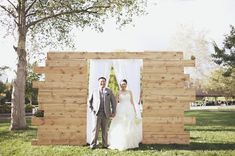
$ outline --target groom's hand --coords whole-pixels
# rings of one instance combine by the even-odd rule
[[[112,112],[111,117],[115,117],[115,115],[117,114],[113,113]]]

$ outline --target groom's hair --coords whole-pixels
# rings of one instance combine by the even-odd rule
[[[100,77],[99,76],[98,81],[101,79],[104,79],[106,82],[106,78],[104,77]]]

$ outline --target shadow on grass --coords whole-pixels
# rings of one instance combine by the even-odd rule
[[[132,149],[135,150],[155,150],[159,151],[166,150],[205,150],[209,151],[216,150],[235,150],[235,142],[233,143],[203,143],[193,142],[188,145],[172,144],[168,145],[162,144],[149,144],[151,145],[140,144],[140,147],[136,149]]]

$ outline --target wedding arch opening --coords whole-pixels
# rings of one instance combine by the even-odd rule
[[[109,76],[110,67],[113,66],[118,81],[124,78],[128,79],[130,89],[133,91],[134,101],[137,108],[141,97],[143,108],[142,114],[138,114],[142,117],[141,131],[142,139],[143,144],[190,144],[190,132],[185,131],[185,125],[197,123],[195,117],[185,117],[184,112],[190,109],[190,103],[195,102],[195,89],[188,86],[190,75],[184,73],[184,67],[195,67],[195,60],[185,60],[183,57],[183,52],[169,52],[145,51],[143,52],[47,52],[46,67],[35,67],[34,72],[41,74],[45,74],[45,81],[37,81],[33,83],[34,88],[38,88],[38,95],[39,109],[44,111],[44,117],[32,117],[32,124],[38,126],[37,134],[37,138],[32,140],[32,145],[84,145],[89,143],[89,119],[87,102],[91,89],[96,87],[97,77],[102,76]],[[140,65],[142,70],[140,71]]]

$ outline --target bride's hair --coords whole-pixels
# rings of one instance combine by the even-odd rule
[[[127,80],[126,79],[122,79],[120,83],[123,82],[125,82],[127,85]]]

